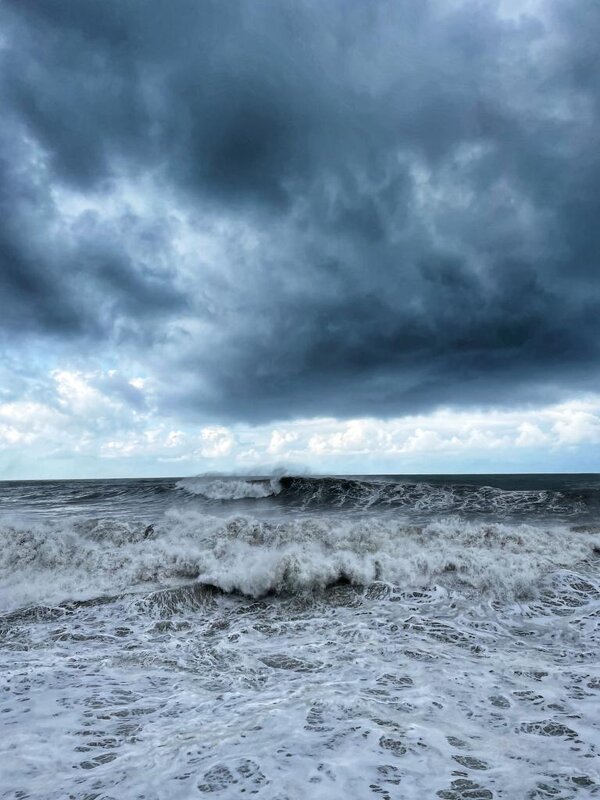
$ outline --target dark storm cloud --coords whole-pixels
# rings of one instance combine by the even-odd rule
[[[43,196],[39,200],[32,182],[9,163],[10,154],[8,146],[0,163],[1,192],[0,197],[0,317],[2,326],[8,330],[17,331],[34,329],[68,335],[82,332],[86,325],[85,317],[73,302],[73,298],[63,291],[60,267],[54,263],[44,236],[47,213]]]
[[[108,224],[91,212],[79,215],[75,225],[60,225],[60,216],[52,198],[52,180],[43,169],[38,170],[23,157],[23,147],[15,128],[5,125],[4,155],[0,163],[0,325],[11,336],[33,332],[59,337],[93,339],[132,327],[143,335],[143,321],[149,317],[156,318],[186,308],[187,300],[173,282],[171,273],[158,267],[156,263],[165,244],[161,239],[160,224],[149,231],[145,222],[130,213]],[[135,252],[128,252],[126,245],[134,244]]]
[[[578,389],[597,389],[600,330],[600,118],[597,43],[600,32],[598,4],[548,2],[517,18],[502,17],[494,3],[334,2],[63,2],[31,1],[5,5],[1,92],[4,106],[2,216],[0,223],[0,309],[4,329],[48,333],[78,341],[127,342],[154,369],[169,409],[239,419],[265,419],[314,414],[393,414],[442,404],[547,402]],[[205,213],[257,232],[258,246],[230,243],[231,258],[211,273],[199,252],[196,268],[180,273],[174,222],[129,213],[109,222],[89,211],[69,225],[67,236],[55,233],[61,218],[52,190],[108,195],[124,181],[146,177],[201,225]]]

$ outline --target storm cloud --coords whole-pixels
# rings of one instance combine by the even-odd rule
[[[0,328],[6,354],[39,340],[74,359],[102,358],[105,366],[134,363],[152,378],[161,412],[181,417],[256,422],[314,416],[399,415],[442,406],[496,406],[559,401],[578,391],[598,391],[600,372],[600,74],[597,68],[600,8],[596,2],[394,2],[252,2],[27,0],[3,3],[0,45],[0,178]]]

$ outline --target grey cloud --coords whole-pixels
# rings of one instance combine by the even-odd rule
[[[0,163],[1,190],[0,195],[0,331],[10,338],[33,334],[91,342],[110,337],[115,330],[127,331],[139,338],[146,338],[143,322],[147,318],[159,319],[186,308],[188,302],[183,291],[173,280],[173,270],[162,265],[163,253],[170,248],[170,234],[159,220],[145,221],[130,213],[108,224],[93,213],[81,214],[74,225],[63,221],[52,197],[52,179],[25,156],[25,147],[14,146],[12,161],[8,152]],[[18,135],[12,127],[12,142],[18,141]],[[4,136],[5,151],[11,150]]]
[[[147,409],[147,400],[142,390],[131,384],[126,377],[117,373],[104,375],[96,379],[91,382],[93,386],[101,391],[104,395],[116,397],[123,401],[129,406],[137,410],[142,410]]]
[[[48,242],[43,239],[47,216],[43,197],[38,200],[34,188],[22,174],[12,168],[6,156],[0,163],[0,174],[2,190],[0,197],[0,317],[2,327],[12,331],[22,331],[39,330],[53,334],[68,335],[82,332],[87,322],[64,288],[60,265],[56,264],[48,250]]]
[[[315,3],[69,2],[8,3],[3,14],[11,36],[2,56],[2,92],[13,130],[31,138],[46,156],[44,178],[13,177],[3,185],[1,246],[6,330],[15,331],[26,309],[35,322],[24,328],[78,340],[124,341],[155,373],[165,409],[173,413],[250,420],[317,414],[395,414],[443,404],[516,403],[560,398],[574,389],[597,389],[600,323],[599,72],[595,69],[600,10],[592,1],[570,7],[548,0],[538,17],[501,18],[493,4],[428,2]],[[69,247],[50,239],[52,186],[71,186],[82,192],[109,191],[124,176],[148,176],[200,221],[205,210],[257,230],[261,247],[232,246],[221,277],[207,274],[199,254],[196,272],[182,277],[168,221],[130,216],[109,224],[92,216],[80,218]],[[8,164],[20,158],[12,137],[3,141]],[[192,322],[205,322],[200,336]]]

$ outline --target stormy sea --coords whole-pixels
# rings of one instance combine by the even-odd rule
[[[258,797],[270,800],[533,798],[562,799],[600,795],[600,475],[479,476],[249,477],[0,483],[0,798],[107,800]]]

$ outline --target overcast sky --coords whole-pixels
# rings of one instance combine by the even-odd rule
[[[600,5],[597,1],[425,0],[227,0],[3,0],[0,17],[0,478],[180,474],[210,470],[257,470],[281,463],[321,471],[369,472],[599,470],[600,442]]]

